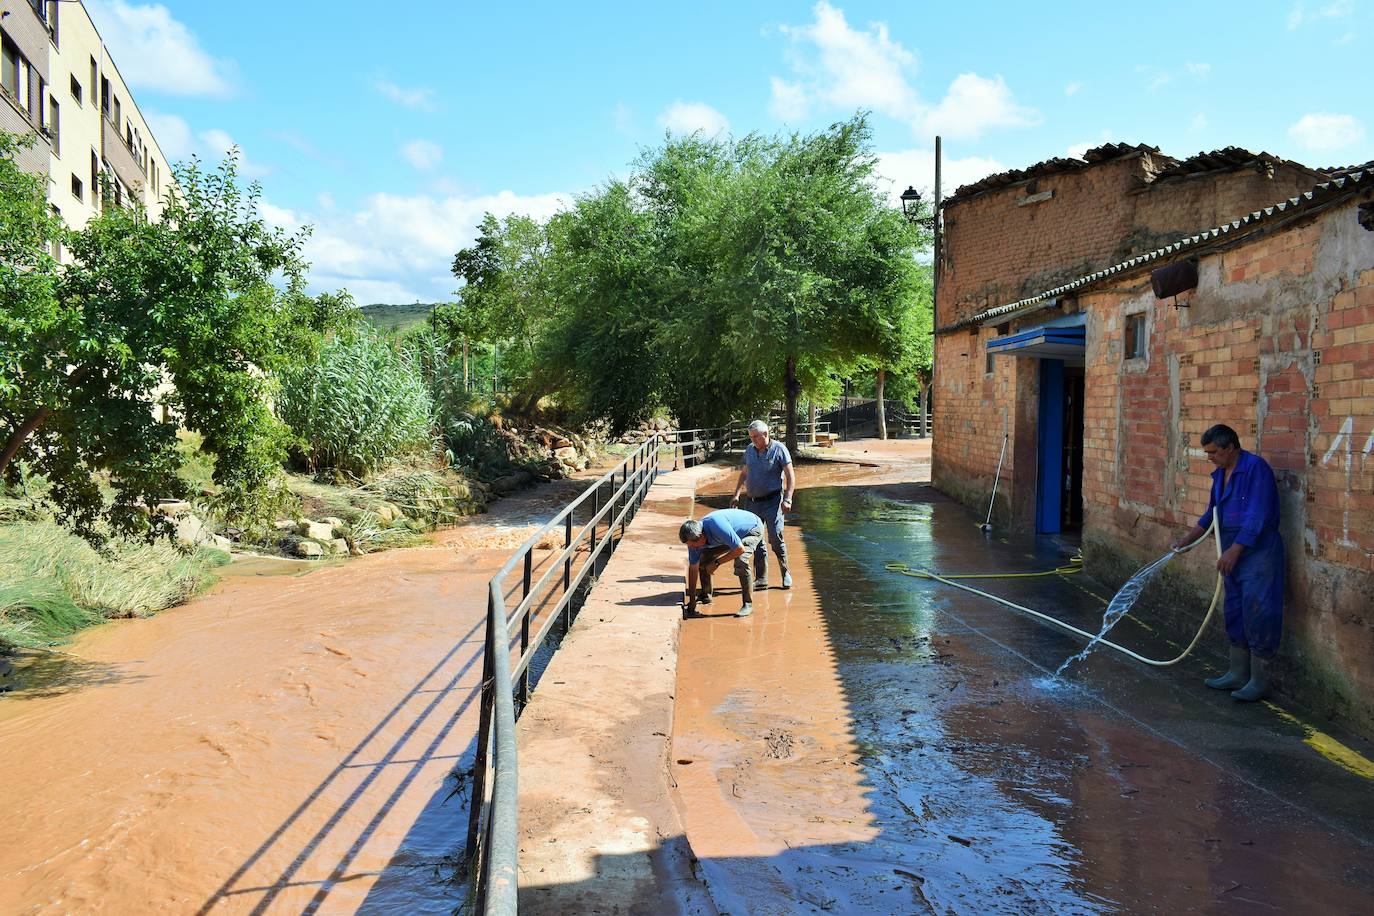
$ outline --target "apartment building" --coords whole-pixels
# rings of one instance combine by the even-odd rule
[[[49,177],[48,200],[69,226],[80,228],[101,211],[103,179],[111,202],[120,206],[142,205],[157,220],[172,179],[168,163],[83,4],[69,0],[0,0],[0,129],[16,134],[37,134],[38,142],[20,157],[21,167]]]

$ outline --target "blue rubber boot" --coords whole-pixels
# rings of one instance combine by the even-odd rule
[[[1248,646],[1239,646],[1232,643],[1229,647],[1229,668],[1225,674],[1214,678],[1207,679],[1203,682],[1209,688],[1234,691],[1246,685],[1249,680],[1252,662],[1251,656]]]
[[[1268,660],[1255,656],[1250,659],[1250,677],[1248,682],[1241,688],[1232,692],[1233,699],[1243,702],[1252,702],[1260,700],[1268,695],[1270,688],[1270,681],[1268,669]]]

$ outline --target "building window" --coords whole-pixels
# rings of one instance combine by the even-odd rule
[[[98,72],[98,65],[96,60],[93,56],[89,58],[90,70],[90,78],[87,85],[91,86],[92,92],[97,92],[100,86]],[[97,103],[97,99],[93,99],[93,104]]]
[[[96,152],[93,149],[91,153],[90,174],[90,179],[92,191],[92,205],[98,205],[101,203],[101,189],[99,180],[100,172],[99,160]]]
[[[49,119],[48,130],[52,145],[52,154],[60,157],[60,107],[56,99],[49,96]]]
[[[23,59],[16,44],[6,35],[0,32],[0,85],[13,98],[17,101],[19,97],[20,70]]]
[[[74,174],[71,175],[71,191],[73,196],[78,200],[84,200],[83,194],[84,189],[82,180]]]
[[[1136,313],[1125,317],[1124,359],[1139,359],[1146,357],[1147,343],[1145,313]]]
[[[74,75],[70,75],[70,91],[73,99],[79,105],[83,105],[83,89],[81,84]]]

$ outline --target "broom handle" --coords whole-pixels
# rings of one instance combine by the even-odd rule
[[[991,495],[987,519],[985,524],[990,525],[991,517],[995,503],[995,497],[1000,476],[1000,471],[1002,467],[1009,435],[1008,433],[1004,433],[1004,440],[1002,446]]]

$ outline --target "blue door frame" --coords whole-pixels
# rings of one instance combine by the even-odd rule
[[[1042,534],[1055,534],[1061,532],[1063,478],[1064,386],[1064,372],[1065,364],[1063,360],[1042,358],[1040,362],[1040,394],[1037,444],[1038,460],[1036,518],[1036,532]]]

